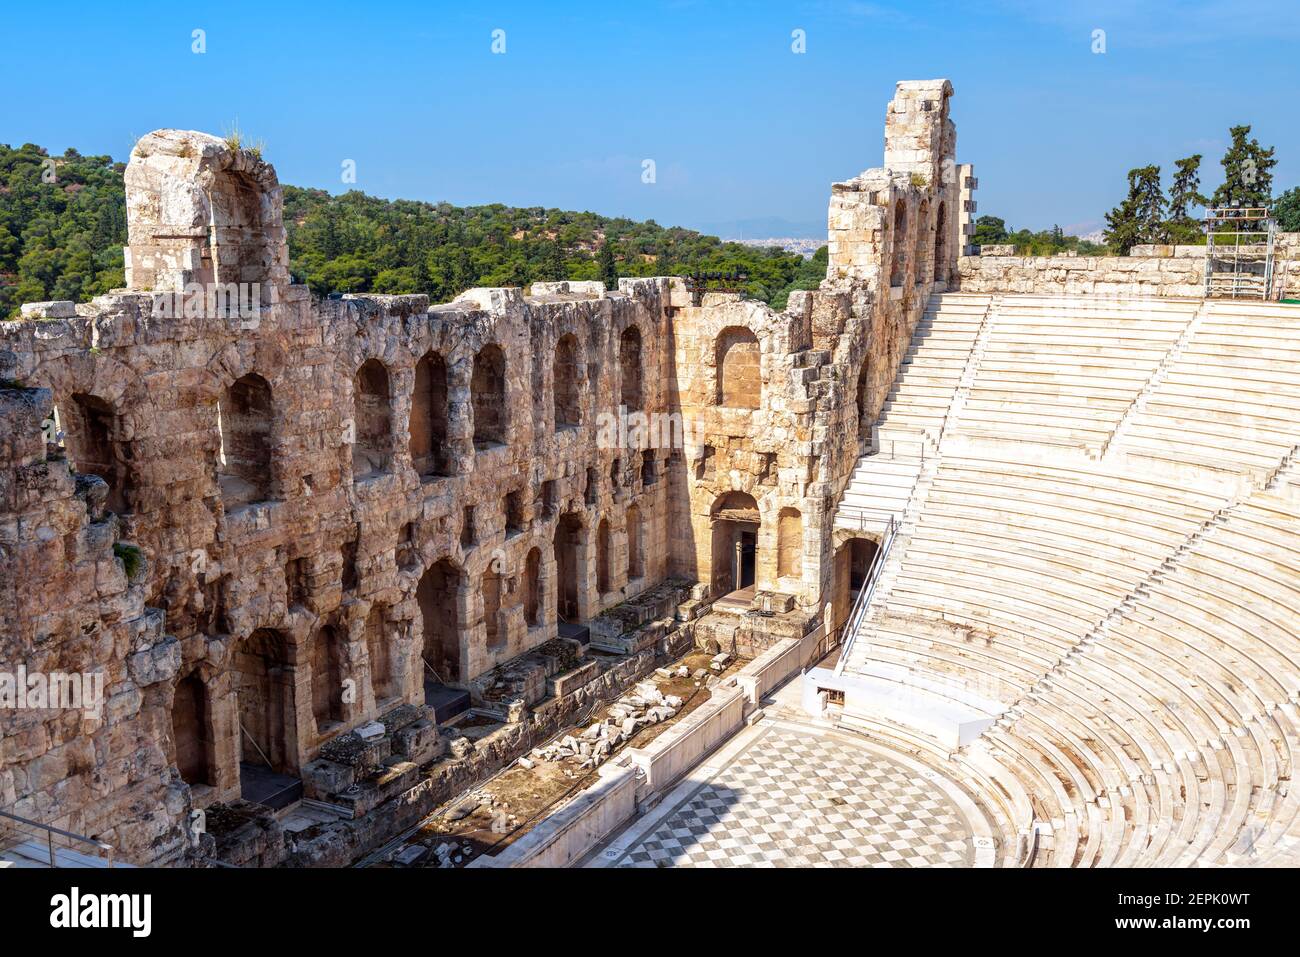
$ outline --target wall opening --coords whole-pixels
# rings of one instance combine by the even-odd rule
[[[896,202],[894,211],[892,235],[892,254],[890,280],[891,287],[901,287],[905,282],[906,259],[907,215],[905,202],[901,199]]]
[[[371,358],[361,365],[354,379],[354,417],[353,470],[354,478],[362,478],[386,471],[390,465],[391,429],[391,396],[389,374],[381,361]]]
[[[778,514],[778,563],[777,574],[779,578],[802,578],[802,525],[801,514],[798,509],[787,507],[780,510]]]
[[[629,580],[642,578],[644,574],[644,563],[642,539],[642,522],[638,506],[632,505],[627,509],[626,516],[628,557],[627,576]]]
[[[320,735],[344,720],[343,697],[343,642],[338,628],[331,624],[326,624],[317,631],[312,644],[311,675],[312,703],[317,732]]]
[[[461,581],[461,573],[448,559],[442,559],[429,568],[422,577],[417,587],[417,600],[423,624],[422,668],[424,672],[426,686],[431,680],[445,684],[460,681],[460,634],[459,593]]]
[[[585,565],[582,521],[579,515],[571,512],[562,516],[557,524],[553,542],[558,581],[557,600],[557,611],[561,622],[576,623],[581,620],[580,586]]]
[[[369,661],[372,694],[377,707],[383,708],[385,702],[398,696],[398,688],[394,673],[392,649],[385,620],[385,608],[377,604],[372,607],[365,625],[365,638]]]
[[[850,539],[850,584],[855,594],[866,582],[866,578],[879,546],[874,541],[866,539]]]
[[[597,536],[597,584],[599,593],[603,596],[611,590],[611,579],[610,554],[611,548],[609,522],[603,518],[598,525]]]
[[[717,401],[719,405],[732,408],[758,409],[761,405],[761,375],[759,345],[753,332],[743,327],[728,327],[720,332],[716,343]]]
[[[914,281],[916,285],[922,285],[926,278],[926,269],[930,264],[931,258],[927,253],[929,252],[927,231],[929,223],[929,199],[924,199],[920,205],[917,223],[916,252],[914,259]]]
[[[760,526],[759,512],[754,498],[746,493],[735,491],[720,496],[715,502],[711,514],[712,536],[712,559],[711,592],[714,598],[753,587],[756,580],[757,539]]]
[[[266,767],[277,773],[289,773],[296,762],[296,755],[292,754],[287,732],[288,722],[295,713],[293,671],[288,664],[286,641],[279,632],[260,628],[237,646],[234,657],[241,745],[240,760],[245,763]]]
[[[654,449],[645,449],[642,454],[641,477],[643,488],[648,488],[652,486],[656,483],[658,477],[655,453]]]
[[[942,201],[938,204],[936,216],[936,230],[934,246],[933,267],[933,278],[935,282],[946,282],[948,277],[946,263],[946,203]]]
[[[562,337],[557,344],[553,365],[554,429],[579,426],[582,420],[581,407],[581,375],[579,367],[579,349],[575,336],[569,334]]]
[[[125,460],[130,448],[117,440],[117,416],[108,402],[96,396],[81,393],[72,395],[72,400],[66,407],[66,416],[55,413],[65,433],[64,442],[67,453],[78,473],[98,475],[108,485],[107,509],[119,514],[127,513],[129,506],[129,469]]]
[[[511,536],[522,533],[525,529],[527,524],[524,514],[522,490],[515,490],[506,494],[503,504],[503,510],[505,521],[505,528],[507,536]]]
[[[856,404],[859,438],[870,443],[871,431],[868,413],[868,400],[870,360],[869,356],[863,359],[858,376],[856,390]]]
[[[448,449],[448,386],[446,361],[437,352],[429,352],[417,364],[415,371],[415,382],[410,415],[410,453],[415,471],[423,477],[451,475]]]
[[[495,563],[490,563],[488,568],[483,574],[481,580],[481,591],[484,609],[484,619],[487,648],[492,649],[499,648],[505,639],[505,633],[500,627],[499,614],[501,605],[502,583],[501,575],[491,566]]]
[[[262,190],[253,178],[240,171],[226,170],[215,174],[208,195],[210,212],[209,235],[201,253],[201,271],[218,283],[261,283],[267,280],[270,267],[274,261],[274,248],[262,219]]]
[[[474,441],[477,449],[505,443],[508,418],[506,400],[506,370],[505,357],[500,347],[495,344],[488,344],[481,349],[474,359],[471,380],[471,395],[474,425]]]
[[[177,684],[172,712],[172,723],[175,752],[175,764],[184,782],[190,785],[211,785],[212,781],[210,758],[211,752],[210,718],[207,690],[198,672],[194,671]]]
[[[540,573],[541,565],[541,553],[539,548],[535,547],[528,552],[525,563],[524,588],[524,612],[526,624],[530,627],[536,627],[540,621],[541,593]]]
[[[218,405],[218,428],[220,444],[218,459],[218,483],[226,510],[269,499],[271,494],[271,436],[273,417],[272,391],[269,383],[259,375],[250,373],[237,380],[227,389]]]
[[[642,342],[640,330],[635,326],[630,326],[621,333],[619,358],[621,381],[621,404],[629,411],[641,410],[643,406],[642,385]]]

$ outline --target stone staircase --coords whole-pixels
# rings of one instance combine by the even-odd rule
[[[917,326],[873,433],[873,451],[861,457],[843,494],[835,519],[836,527],[881,535],[891,520],[903,522],[938,460],[938,451],[945,429],[968,391],[977,365],[981,335],[987,328],[993,300],[992,296],[951,293],[932,296]]]

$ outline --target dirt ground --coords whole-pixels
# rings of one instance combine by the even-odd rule
[[[432,849],[449,842],[457,849],[451,854],[454,865],[461,868],[483,853],[496,853],[524,835],[555,804],[595,782],[597,768],[581,768],[579,757],[552,761],[538,760],[530,770],[517,763],[482,786],[452,802],[422,825],[406,844],[424,844],[429,850],[412,865],[438,867],[438,860]],[[699,668],[707,669],[713,655],[697,650],[663,668],[672,671],[685,664],[689,670],[687,678],[665,678],[654,671],[643,680],[654,682],[663,695],[678,695],[684,702],[673,717],[665,721],[641,727],[632,737],[618,746],[606,760],[629,747],[644,747],[710,698],[704,678],[691,677]],[[610,705],[602,705],[581,723],[565,729],[550,740],[571,734],[605,718]],[[460,807],[476,794],[490,799],[454,821]],[[733,659],[718,677],[724,677],[744,666],[748,659]]]

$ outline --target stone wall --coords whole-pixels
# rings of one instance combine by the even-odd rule
[[[1193,245],[1142,245],[1134,247],[1129,256],[1015,256],[1010,246],[982,246],[979,255],[961,257],[957,267],[959,289],[979,293],[997,292],[1066,295],[1162,296],[1199,298],[1205,295],[1205,247]],[[1300,296],[1300,233],[1279,233],[1276,241],[1272,298],[1285,294],[1292,298]]]
[[[959,192],[946,80],[901,84],[887,114],[886,155],[898,168],[871,170],[832,188],[828,277],[819,290],[793,294],[785,311],[716,294],[694,307],[679,280],[622,280],[617,291],[578,281],[468,291],[451,303],[431,306],[424,296],[315,297],[289,282],[279,183],[261,156],[203,134],[161,129],[139,141],[128,169],[128,287],[85,304],[32,303],[0,333],[0,668],[103,674],[107,702],[98,716],[54,708],[0,711],[0,808],[113,843],[125,860],[156,863],[183,859],[189,811],[239,798],[244,760],[295,778],[333,741],[385,715],[419,728],[429,673],[480,698],[491,671],[556,638],[562,621],[587,622],[675,576],[706,583],[712,599],[732,588],[718,529],[753,528],[755,603],[778,614],[743,619],[751,651],[804,633],[830,612],[834,567],[829,517],[867,438],[929,293],[957,270]],[[352,851],[391,828],[359,822]],[[423,733],[408,758],[434,753]],[[676,417],[666,439],[654,416]]]

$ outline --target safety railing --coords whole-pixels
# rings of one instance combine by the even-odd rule
[[[843,627],[845,636],[835,671],[837,675],[842,674],[848,660],[861,625],[864,619],[886,558],[896,535],[898,526],[896,520],[891,516],[881,543],[869,567],[866,578],[856,598],[848,618]]]
[[[115,848],[103,842],[21,817],[8,812],[0,811],[0,853],[20,847],[26,848],[29,852],[38,849],[50,868],[60,867],[57,851],[63,849],[75,850],[81,854],[102,857],[108,867],[113,867]]]

